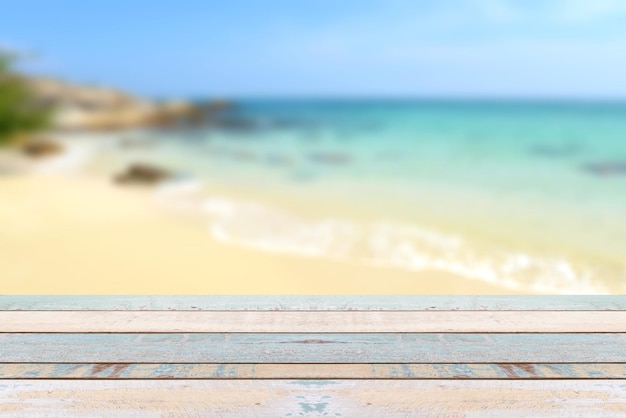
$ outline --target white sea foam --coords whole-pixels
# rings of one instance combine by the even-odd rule
[[[167,181],[160,185],[156,189],[156,194],[160,196],[172,196],[188,194],[193,193],[200,191],[202,187],[202,183],[199,179],[192,177],[181,177]]]
[[[311,256],[341,258],[348,256],[351,249],[358,238],[358,229],[353,225],[347,222],[334,220],[326,220],[314,222],[306,222],[290,213],[271,208],[254,203],[243,203],[220,197],[214,197],[204,200],[204,211],[212,216],[210,229],[216,239],[236,243],[269,251],[291,253]]]
[[[567,259],[533,256],[526,253],[481,247],[477,244],[463,243],[459,240],[452,245],[436,246],[423,245],[425,241],[418,236],[412,240],[406,238],[403,233],[398,233],[386,227],[383,231],[376,231],[370,237],[372,253],[364,261],[383,266],[392,266],[414,271],[435,270],[443,271],[493,284],[501,285],[514,290],[528,290],[543,293],[586,294],[606,293],[606,288],[592,281],[593,277],[589,270],[579,266],[575,269]]]
[[[175,212],[193,215],[202,215],[202,202],[204,198],[202,194],[204,184],[198,178],[192,177],[178,177],[165,182],[156,187],[153,195],[154,199],[159,205]]]
[[[210,218],[210,230],[214,237],[221,241],[273,252],[358,261],[375,266],[393,267],[411,271],[441,271],[517,290],[528,290],[543,293],[584,294],[595,294],[608,292],[601,284],[595,283],[591,269],[576,265],[564,258],[539,256],[517,251],[506,251],[499,248],[485,246],[461,237],[427,228],[390,223],[362,224],[348,220],[328,219],[311,221],[286,211],[252,202],[246,202],[214,195],[203,202],[203,210]]]

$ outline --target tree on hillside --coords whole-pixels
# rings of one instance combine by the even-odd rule
[[[0,51],[0,145],[5,144],[20,137],[21,135],[31,133],[45,128],[48,124],[50,117],[50,110],[39,102],[25,81],[14,68],[15,56],[4,52]]]

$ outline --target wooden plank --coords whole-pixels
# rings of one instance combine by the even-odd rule
[[[239,417],[244,416],[377,416],[392,417],[421,416],[541,417],[545,416],[616,417],[626,416],[626,382],[613,380],[519,381],[498,381],[316,380],[262,380],[108,381],[10,380],[0,382],[0,414],[4,417],[39,417],[62,416],[83,417],[103,416],[112,417],[199,416]]]
[[[626,363],[579,363],[575,364],[545,363],[535,364],[531,363],[465,364],[446,363],[432,364],[269,364],[265,363],[251,364],[223,363],[190,364],[170,363],[143,364],[121,363],[18,363],[0,364],[0,379],[197,379],[626,379]]]
[[[499,310],[553,310],[626,310],[626,296],[542,296],[409,296],[291,296],[279,295],[257,296],[132,296],[128,295],[110,296],[92,296],[6,295],[0,297],[0,310],[237,310],[405,310]]]
[[[371,334],[223,334],[0,334],[0,363],[50,362],[79,363],[330,363],[595,363],[626,363],[626,334]]]
[[[1,311],[0,316],[0,332],[112,333],[167,333],[178,332],[195,333],[220,332],[295,333],[299,332],[342,333],[392,332],[485,333],[548,333],[552,332],[575,333],[593,333],[626,332],[626,311],[546,311],[542,312],[488,311],[405,311],[373,312],[351,311],[334,312],[321,311],[317,312],[267,311],[248,312],[242,311],[99,311]]]

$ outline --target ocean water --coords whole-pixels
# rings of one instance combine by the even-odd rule
[[[128,133],[99,143],[98,156],[91,161],[90,170],[119,171],[131,162],[148,162],[179,172],[179,181],[167,184],[158,190],[161,201],[193,211],[207,232],[226,245],[241,245],[263,251],[342,260],[414,271],[444,271],[475,280],[498,284],[510,289],[555,294],[625,293],[626,289],[626,103],[368,100],[244,100],[222,115],[217,126]]]

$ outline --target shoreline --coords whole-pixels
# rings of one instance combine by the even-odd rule
[[[164,295],[200,294],[231,295],[257,294],[262,295],[319,295],[342,294],[348,295],[439,294],[522,294],[510,289],[438,271],[411,272],[395,268],[366,266],[355,262],[260,251],[216,241],[206,228],[198,228],[198,222],[159,208],[148,194],[134,188],[126,189],[97,179],[32,174],[0,177],[0,191],[4,201],[0,211],[0,263],[3,267],[4,280],[0,292],[4,294],[48,294],[52,295],[103,294],[119,295],[129,294]]]

